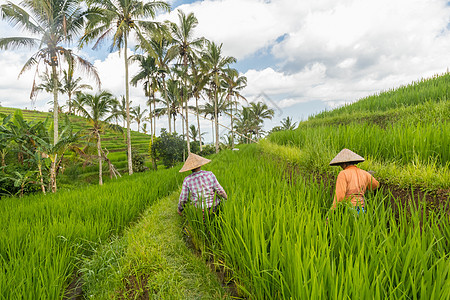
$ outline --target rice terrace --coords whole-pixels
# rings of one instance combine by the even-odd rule
[[[446,1],[337,1],[333,3],[285,0],[188,0],[157,1],[127,0],[25,0],[0,2],[0,200],[0,299],[427,299],[450,299],[450,4]]]

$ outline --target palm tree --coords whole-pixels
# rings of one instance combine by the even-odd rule
[[[112,108],[117,101],[112,94],[106,91],[102,91],[94,95],[82,93],[77,94],[76,100],[74,101],[74,105],[91,124],[92,128],[91,133],[97,140],[97,148],[99,163],[99,185],[103,185],[102,174],[102,168],[103,152],[101,146],[101,134],[103,130],[103,123],[100,121],[107,122],[113,118],[113,114],[110,114]]]
[[[196,50],[200,50],[204,43],[204,38],[193,38],[193,29],[198,25],[198,21],[192,12],[186,16],[183,11],[178,10],[179,26],[175,23],[171,22],[169,24],[171,30],[174,46],[177,50],[179,57],[182,62],[184,74],[182,78],[184,90],[181,94],[181,102],[185,104],[185,128],[189,128],[188,121],[188,102],[189,98],[187,93],[184,91],[187,86],[188,74],[188,61],[193,61],[194,51]],[[186,131],[186,137],[188,153],[190,153],[190,146],[188,129]]]
[[[243,143],[247,142],[247,144],[252,137],[254,133],[255,135],[257,131],[257,128],[259,125],[256,120],[253,116],[250,108],[248,107],[243,107],[241,111],[238,113],[238,117],[236,122],[235,125],[235,129],[248,138],[241,140]]]
[[[138,55],[133,55],[130,60],[139,62],[140,66],[140,71],[132,78],[131,83],[132,85],[136,86],[139,81],[144,81],[144,94],[148,97],[147,104],[149,108],[149,116],[148,120],[150,121],[151,140],[153,143],[153,134],[154,136],[153,124],[155,121],[156,124],[156,118],[153,122],[152,117],[154,115],[152,112],[152,102],[155,107],[156,97],[155,99],[155,94],[157,86],[157,75],[158,69],[155,62],[155,58],[150,56]],[[156,125],[155,123],[155,129]]]
[[[82,84],[79,82],[83,79],[80,77],[74,79],[74,63],[69,63],[67,71],[63,69],[62,86],[62,93],[64,93],[68,95],[67,105],[68,107],[68,113],[71,114],[72,112],[72,96],[79,92],[80,92],[85,89],[93,90],[91,89],[93,89],[91,85],[87,84]]]
[[[165,114],[171,116],[171,121],[173,118],[173,132],[176,132],[175,123],[176,125],[176,116],[181,112],[180,108],[182,104],[180,101],[179,92],[178,82],[172,79],[168,79],[167,84],[166,99],[161,100],[163,107],[155,109],[156,116],[161,116]]]
[[[130,117],[129,89],[128,68],[128,39],[132,30],[141,38],[141,27],[153,27],[157,24],[149,21],[139,20],[139,18],[155,18],[157,9],[160,9],[168,11],[170,7],[167,3],[160,1],[154,1],[145,3],[138,0],[91,0],[87,16],[88,20],[85,33],[80,42],[81,46],[85,45],[92,40],[97,39],[94,45],[94,50],[108,35],[113,33],[113,40],[110,48],[111,52],[115,49],[124,50],[125,76],[125,93],[127,121],[127,141],[128,165],[129,175],[133,173],[132,167],[131,144]]]
[[[98,80],[97,74],[92,65],[87,61],[76,55],[70,50],[64,47],[72,42],[75,36],[83,29],[84,23],[84,12],[80,5],[78,0],[43,0],[39,1],[25,0],[20,3],[24,6],[22,7],[9,2],[0,6],[0,17],[17,27],[37,37],[14,37],[0,38],[0,49],[10,49],[38,47],[38,51],[31,56],[25,64],[19,74],[19,76],[36,65],[36,73],[39,73],[39,66],[42,64],[51,68],[52,79],[54,80],[53,89],[53,119],[54,125],[53,142],[56,146],[58,139],[58,108],[57,69],[63,61],[70,62],[75,59],[77,60],[79,65],[90,74],[94,74],[95,79]],[[35,85],[34,81],[32,91]]]
[[[226,73],[227,75],[223,82],[223,86],[227,91],[227,98],[231,105],[231,109],[230,110],[231,114],[230,119],[231,117],[231,127],[233,130],[233,108],[232,104],[235,104],[237,113],[237,108],[239,98],[240,99],[247,101],[245,97],[239,92],[246,87],[247,83],[247,78],[244,76],[239,76],[237,69],[228,69]],[[231,132],[231,147],[234,147],[234,132]]]
[[[137,122],[138,128],[138,133],[140,129],[140,124],[143,119],[145,118],[144,115],[147,111],[147,109],[144,109],[142,112],[140,105],[138,105],[131,110],[131,114],[133,115],[133,119]]]
[[[206,118],[208,115],[211,121],[215,120],[214,121],[214,125],[218,124],[218,119],[222,114],[223,113],[227,113],[229,110],[229,102],[227,102],[223,93],[222,93],[219,99],[218,105],[215,105],[208,102],[204,105],[200,107],[200,113],[204,114]],[[216,126],[214,131],[214,126],[213,127],[212,134],[214,141],[219,136],[217,132],[216,132],[215,136],[217,137],[214,138],[215,129],[216,131],[218,130],[218,126]]]
[[[221,83],[220,83],[223,78],[225,74],[225,69],[232,63],[236,62],[236,59],[233,57],[222,57],[222,44],[218,45],[213,42],[207,42],[207,49],[203,53],[201,62],[204,73],[209,79],[209,84],[211,88],[214,101],[215,113],[215,131],[216,137],[215,142],[216,154],[219,150],[219,145],[218,114],[218,96]]]
[[[262,124],[264,121],[264,119],[271,119],[274,115],[274,110],[268,108],[267,104],[266,104],[262,102],[257,102],[259,103],[250,103],[251,106],[249,107],[251,112],[252,117],[256,122],[258,126],[256,128],[256,136],[258,140],[260,137],[260,132],[262,128]]]
[[[198,57],[194,57],[191,67],[192,72],[190,76],[188,77],[190,81],[190,94],[195,98],[196,102],[195,111],[197,118],[198,132],[202,131],[201,130],[200,123],[200,115],[198,101],[201,95],[201,93],[207,81],[207,76],[203,76],[205,75],[200,71],[200,67]],[[200,139],[199,137],[200,147],[200,151],[202,151],[202,144]]]
[[[165,28],[162,27],[158,30],[146,30],[143,34],[139,39],[140,44],[138,48],[142,48],[146,52],[155,59],[155,62],[158,69],[158,76],[161,80],[157,82],[160,84],[160,91],[161,91],[166,104],[169,105],[170,102],[167,98],[166,75],[170,73],[169,65],[171,61],[177,56],[176,49],[171,47],[172,42],[171,40],[171,36],[167,33]],[[170,109],[171,108],[167,107],[168,124],[169,132],[170,134],[172,132],[171,127],[171,118]]]
[[[294,120],[288,116],[289,117],[285,118],[281,121],[281,125],[282,125],[280,129],[283,130],[294,130],[296,126],[297,122],[291,122]]]
[[[189,134],[193,141],[193,142],[197,142],[197,138],[199,138],[199,142],[201,143],[203,139],[204,132],[202,133],[199,132],[195,126],[196,125],[190,125],[189,130]]]

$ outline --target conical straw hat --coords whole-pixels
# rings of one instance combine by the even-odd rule
[[[362,162],[366,159],[348,149],[345,148],[339,152],[333,159],[330,163],[330,166],[338,165],[344,163],[354,162],[355,163]]]
[[[193,153],[190,153],[183,166],[180,170],[179,172],[183,172],[187,171],[192,170],[199,167],[204,165],[210,162],[212,160],[207,159]]]

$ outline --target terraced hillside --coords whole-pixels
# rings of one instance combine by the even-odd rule
[[[374,171],[384,182],[405,188],[411,187],[425,191],[434,191],[442,193],[448,193],[450,185],[450,73],[413,83],[407,86],[362,99],[357,102],[332,111],[326,111],[312,117],[307,121],[301,122],[296,130],[279,132],[270,135],[264,145],[269,149],[283,146],[285,152],[297,151],[298,157],[292,158],[306,171],[334,175],[337,169],[328,166],[328,162],[343,148],[348,148],[365,157],[366,161],[363,166]]]
[[[105,131],[102,135],[102,148],[106,148],[109,152],[108,157],[120,172],[125,173],[127,169],[126,128],[121,132],[114,131],[105,127]],[[135,131],[131,131],[132,147],[138,150],[142,154],[148,156],[148,152],[150,139],[149,135],[143,133],[139,133]],[[75,166],[73,170],[68,169],[68,173],[76,173],[74,175],[83,177],[90,181],[90,176],[95,183],[95,178],[98,173],[98,166],[94,165],[90,166],[89,164],[83,168]],[[52,119],[53,115],[48,112],[44,112],[28,110],[22,110],[23,117],[28,121],[42,121],[48,118]],[[89,125],[85,118],[77,116],[71,115],[69,117],[75,132],[81,130],[88,134]],[[15,112],[16,108],[10,108],[0,107],[0,113],[7,115]],[[87,140],[86,137],[83,142],[78,145],[84,148],[87,144]],[[63,122],[64,115],[60,115],[60,124],[64,123]],[[69,157],[75,153],[68,153],[67,156]]]

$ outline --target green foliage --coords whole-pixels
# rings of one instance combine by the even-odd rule
[[[189,249],[182,230],[184,221],[176,212],[176,208],[179,192],[175,192],[168,197],[162,198],[144,213],[139,223],[125,232],[124,237],[98,247],[93,256],[85,259],[81,268],[84,285],[84,294],[89,295],[93,299],[110,299],[115,297],[133,299],[144,298],[157,299],[224,299],[224,292],[215,274],[210,271],[204,260]]]
[[[207,144],[208,145],[203,145],[202,150],[203,151],[200,151],[199,155],[202,156],[206,156],[211,155],[215,153],[215,149],[213,145]]]
[[[199,247],[214,255],[214,261],[219,261],[226,269],[231,270],[241,296],[256,299],[409,299],[417,298],[441,299],[450,297],[450,292],[448,288],[450,263],[447,258],[450,247],[449,243],[450,221],[444,207],[422,214],[423,210],[427,210],[427,204],[420,199],[418,207],[412,202],[406,206],[388,192],[381,190],[374,194],[366,194],[366,213],[358,213],[352,208],[341,204],[336,211],[329,212],[334,187],[332,183],[318,182],[291,171],[284,161],[263,156],[257,145],[239,147],[241,151],[222,151],[206,167],[214,172],[228,194],[228,200],[224,202],[219,231],[212,222],[205,222],[206,227],[193,226],[199,241],[207,244]],[[190,221],[199,223],[200,218],[189,215]]]
[[[132,164],[133,172],[143,172],[147,170],[148,169],[145,165],[145,156],[141,154],[137,150],[133,148],[132,151]]]
[[[185,143],[183,140],[182,136],[175,133],[170,134],[164,129],[162,129],[160,137],[152,144],[152,152],[158,155],[157,157],[161,159],[165,167],[168,168],[174,166],[177,162],[181,162],[183,157],[183,152],[185,148]]]
[[[90,255],[95,251],[95,243],[103,243],[112,235],[117,235],[147,207],[179,187],[183,177],[175,169],[158,171],[158,174],[150,172],[123,177],[103,186],[90,186],[72,191],[64,190],[55,194],[26,196],[19,200],[6,198],[0,201],[0,252],[2,259],[0,266],[0,299],[8,299],[24,298],[29,299],[61,299],[78,263],[77,259],[81,254]]]

